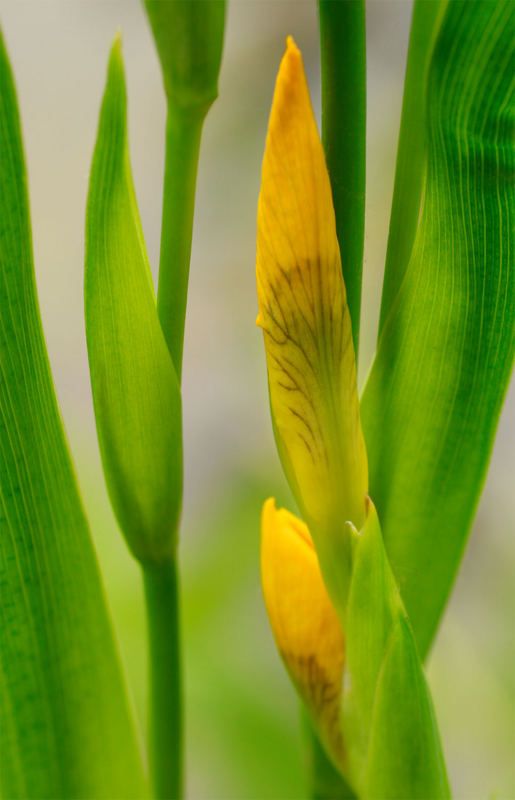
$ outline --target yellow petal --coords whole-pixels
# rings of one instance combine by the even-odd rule
[[[320,531],[332,533],[347,519],[359,530],[365,519],[365,497],[368,486],[367,458],[360,422],[354,351],[339,252],[330,184],[322,146],[313,114],[299,50],[289,37],[276,84],[262,170],[262,181],[258,210],[257,277],[259,308],[258,324],[263,328],[268,370],[272,414],[278,447],[286,474],[304,516],[311,527],[319,555]]]
[[[329,598],[321,574],[316,553],[307,527],[302,521],[284,509],[277,510],[273,499],[269,499],[263,507],[261,535],[261,567],[264,598],[277,646],[294,684],[305,703],[326,748],[337,765],[343,765],[343,751],[340,724],[340,704],[344,663],[344,638],[338,618]]]

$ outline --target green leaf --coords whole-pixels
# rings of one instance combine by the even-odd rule
[[[343,723],[350,770],[357,793],[366,798],[426,798],[432,800],[449,797],[445,767],[431,701],[411,630],[392,571],[389,565],[375,508],[371,505],[365,526],[355,540],[354,560],[345,627],[347,674],[344,684]]]
[[[0,570],[1,645],[0,650],[1,759],[0,782],[5,798],[114,798],[143,797],[145,792],[139,754],[97,566],[60,419],[44,343],[35,286],[26,176],[15,90],[6,52],[0,35],[0,510],[1,551]]]
[[[409,265],[380,338],[378,350],[360,407],[369,460],[370,494],[378,508],[390,562],[397,578],[422,657],[427,652],[451,586],[465,544],[487,468],[498,418],[509,378],[515,350],[515,287],[509,205],[513,200],[513,4],[508,1],[463,3],[452,0],[446,10],[429,70],[427,101],[428,168],[420,226]]]
[[[132,181],[127,142],[126,93],[120,40],[112,48],[91,173],[87,212],[86,235],[85,306],[87,340],[96,423],[105,476],[110,498],[122,531],[134,555],[143,562],[161,562],[174,554],[177,542],[176,531],[181,502],[182,482],[181,399],[177,378],[158,318],[152,280]]]

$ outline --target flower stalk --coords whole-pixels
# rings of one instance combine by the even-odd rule
[[[214,0],[201,4],[187,0],[170,3],[147,0],[146,6],[161,63],[168,108],[160,270],[157,303],[131,174],[127,125],[127,95],[119,36],[114,40],[91,174],[87,216],[85,289],[86,329],[95,415],[105,478],[114,512],[129,548],[142,567],[148,629],[149,721],[148,743],[151,787],[156,800],[182,798],[183,742],[178,571],[178,545],[182,492],[182,405],[180,381],[197,169],[203,120],[216,96],[224,27],[224,1]]]
[[[160,60],[167,103],[166,147],[160,258],[157,303],[158,317],[180,387],[198,161],[203,124],[209,108],[218,95],[217,84],[221,60],[225,17],[225,0],[213,0],[200,4],[183,0],[172,3],[144,0]],[[177,556],[157,567],[143,567],[149,640],[149,716],[150,720],[149,761],[155,798],[182,798],[183,723],[180,648],[180,625]]]
[[[171,559],[160,565],[143,567],[143,573],[148,629],[148,646],[150,675],[149,684],[149,762],[153,794],[157,798],[178,798],[182,796],[183,783],[182,690],[180,649],[178,572],[176,559]]]
[[[160,260],[157,306],[160,323],[171,355],[179,382],[181,378],[184,335],[194,211],[197,169],[204,115],[200,113],[188,113],[169,107],[166,129],[166,146]]]
[[[364,0],[319,0],[322,108],[322,138],[332,190],[338,240],[341,254],[342,270],[347,293],[347,302],[352,323],[354,350],[358,358],[365,213],[366,148],[366,33]]]

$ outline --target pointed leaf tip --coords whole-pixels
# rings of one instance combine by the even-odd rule
[[[120,28],[115,33],[111,47],[108,65],[108,79],[106,89],[108,89],[111,84],[113,79],[117,79],[125,84],[125,76],[123,60],[122,36]]]
[[[116,31],[113,41],[112,48],[111,52],[115,51],[115,50],[121,54],[122,44],[122,33],[120,28],[119,27]]]

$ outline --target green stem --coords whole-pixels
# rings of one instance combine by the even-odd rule
[[[196,180],[202,128],[206,110],[176,108],[171,103],[168,108],[160,262],[157,307],[161,325],[180,383],[181,377],[184,334],[195,200]],[[177,566],[175,559],[158,566],[144,566],[143,570],[148,624],[150,689],[149,694],[149,761],[154,797],[159,800],[182,797],[182,772],[183,750],[182,721],[182,691],[180,671],[180,655]]]
[[[419,216],[426,161],[425,144],[425,105],[427,68],[440,18],[446,0],[415,0],[414,5],[408,53],[393,195],[379,326],[380,334],[401,284],[409,261],[418,225]]]
[[[352,322],[353,337],[356,359],[358,354],[364,232],[366,159],[366,49],[364,0],[319,0],[319,11],[321,46],[322,106],[322,136],[332,188],[336,219],[337,234],[341,253],[342,267],[347,293],[347,300]]]
[[[143,565],[143,574],[147,616],[148,638],[149,682],[149,764],[153,796],[158,800],[176,800],[182,796],[182,707],[179,623],[178,580],[176,560],[171,560],[159,565]]]
[[[205,111],[186,111],[169,107],[166,132],[166,153],[159,278],[157,305],[159,318],[172,358],[179,381],[181,377],[184,332],[193,224],[197,170],[201,135]]]

